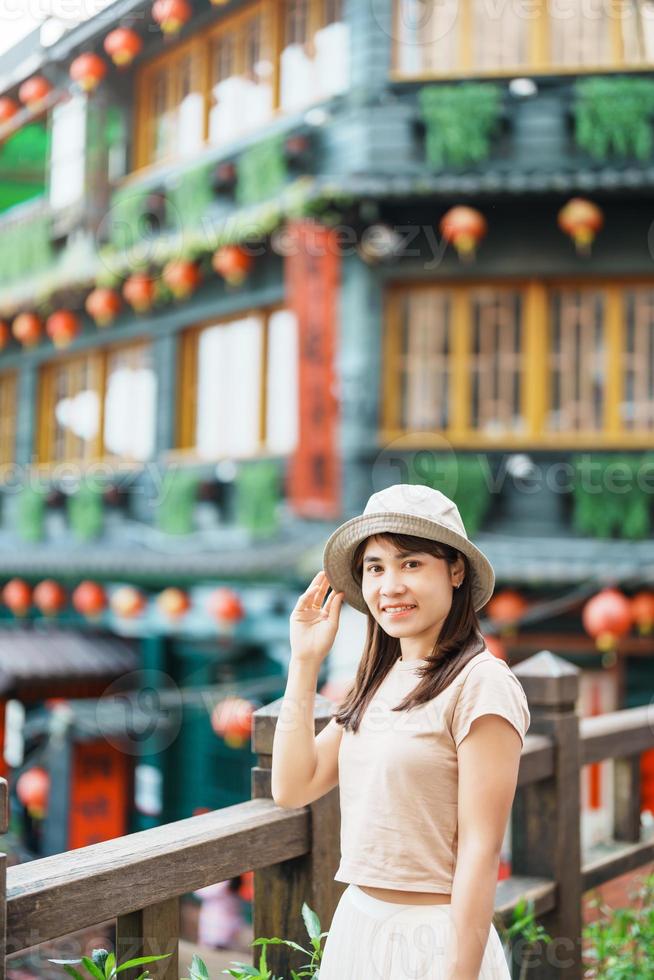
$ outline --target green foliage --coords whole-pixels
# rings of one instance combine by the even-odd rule
[[[644,878],[640,887],[629,895],[632,903],[628,908],[613,909],[603,903],[599,891],[594,890],[589,906],[600,910],[600,918],[584,927],[582,934],[586,944],[584,958],[587,969],[583,976],[593,980],[649,980],[654,974],[654,872]]]
[[[205,164],[180,173],[177,185],[167,192],[167,216],[168,222],[174,229],[199,226],[213,199],[213,192],[211,184],[211,177],[214,164]]]
[[[274,534],[278,525],[277,510],[280,497],[280,471],[278,463],[272,460],[257,460],[240,465],[236,481],[236,507],[238,523],[258,536],[265,537]]]
[[[104,511],[102,489],[83,482],[75,493],[70,495],[67,499],[67,512],[69,525],[75,537],[81,540],[90,540],[97,537],[101,534],[104,523]]]
[[[50,266],[54,260],[54,254],[51,242],[51,218],[39,209],[32,216],[28,213],[22,221],[17,220],[0,235],[0,286],[29,276]]]
[[[258,968],[238,961],[232,961],[234,967],[221,971],[239,980],[284,980],[284,978],[274,975],[267,966],[266,955],[266,946],[282,944],[304,954],[310,958],[308,963],[302,965],[299,971],[291,969],[291,980],[299,980],[299,978],[317,978],[323,951],[322,940],[329,934],[321,931],[320,921],[316,913],[304,902],[301,910],[303,919],[311,944],[311,949],[307,949],[292,941],[276,938],[260,938],[253,941],[251,945],[261,945],[262,949]],[[198,956],[195,971],[192,965],[189,977],[182,980],[207,980],[208,976],[204,962]]]
[[[101,948],[92,950],[91,957],[85,956],[73,959],[48,959],[51,963],[63,966],[64,970],[75,980],[89,980],[82,973],[75,969],[75,966],[81,963],[92,980],[115,980],[116,976],[122,971],[169,957],[172,953],[139,957],[128,960],[118,965],[114,953]],[[149,970],[144,970],[135,980],[145,980],[150,977]]]
[[[199,477],[194,473],[184,469],[172,468],[165,475],[161,492],[161,497],[156,516],[156,523],[159,529],[169,534],[189,534],[193,529],[193,520]]]
[[[45,187],[45,178],[49,139],[46,129],[41,123],[31,123],[23,127],[6,139],[0,147],[0,211],[43,194]]]
[[[18,534],[23,540],[31,542],[40,541],[43,537],[45,509],[45,495],[43,490],[26,484],[21,490],[17,503],[17,528]]]
[[[623,157],[633,156],[642,161],[652,157],[652,117],[654,113],[654,81],[648,78],[634,77],[591,77],[577,80],[575,84],[575,97],[573,107],[575,122],[575,138],[577,145],[598,160],[605,160],[612,156]]]
[[[427,163],[431,168],[439,169],[449,166],[459,166],[484,160],[490,155],[491,141],[497,130],[500,121],[502,92],[498,85],[468,82],[457,85],[427,85],[418,92],[418,102],[426,129],[426,151]]]
[[[652,491],[647,489],[654,476],[654,454],[616,454],[600,455],[585,453],[573,457],[573,527],[581,533],[600,538],[620,537],[635,540],[647,538],[651,527]]]
[[[238,160],[237,171],[236,199],[241,205],[254,203],[274,196],[287,181],[287,169],[284,151],[284,138],[280,135],[274,135],[245,150]]]
[[[109,219],[110,223],[109,230],[110,239],[114,247],[120,250],[125,250],[136,247],[148,236],[149,230],[145,217],[147,200],[150,192],[141,188],[136,188],[128,186],[116,192],[112,198]]]
[[[535,904],[533,899],[527,900],[522,896],[514,908],[510,925],[505,927],[500,920],[497,924],[497,929],[503,944],[520,939],[522,946],[522,956],[519,980],[524,980],[529,969],[531,955],[535,944],[548,944],[552,939],[541,924],[537,923],[535,916]]]
[[[457,506],[469,537],[473,537],[480,529],[491,502],[491,494],[492,478],[487,457],[482,454],[469,455],[441,454],[426,450],[414,452],[405,462],[407,467],[406,482],[412,484],[422,484],[439,490],[451,498]]]

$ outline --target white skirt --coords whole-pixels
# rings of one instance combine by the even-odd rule
[[[389,902],[373,897],[354,884],[349,884],[341,896],[328,931],[318,976],[320,980],[445,980],[445,958],[451,926],[451,904],[418,905]],[[510,980],[511,974],[496,926],[491,925],[478,980]]]

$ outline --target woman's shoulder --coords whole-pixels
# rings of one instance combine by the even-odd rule
[[[490,681],[507,679],[509,685],[515,685],[522,688],[519,680],[505,660],[496,656],[485,646],[481,651],[470,658],[457,676],[459,683],[458,688],[476,686],[486,680]]]

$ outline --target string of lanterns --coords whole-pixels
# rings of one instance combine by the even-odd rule
[[[122,288],[122,295],[117,290],[102,286],[95,287],[87,296],[83,306],[98,328],[106,328],[114,322],[126,303],[135,313],[144,314],[152,309],[159,295],[159,285],[155,276],[144,272],[135,272],[127,277]],[[59,350],[68,347],[81,332],[82,324],[80,317],[70,309],[58,309],[44,320],[35,312],[20,312],[11,322],[0,320],[0,350],[7,348],[12,336],[25,348],[33,347],[40,343],[45,334]],[[240,245],[228,245],[216,249],[211,258],[211,266],[230,287],[241,286],[253,268],[255,258]],[[176,301],[187,300],[202,282],[202,273],[197,261],[178,259],[165,264],[162,273],[162,281]]]
[[[581,617],[584,630],[593,639],[598,650],[605,653],[614,652],[618,641],[636,627],[641,636],[650,635],[654,630],[654,590],[641,590],[630,598],[615,587],[605,587],[585,602],[582,609]],[[516,633],[521,618],[529,608],[529,602],[516,590],[506,588],[495,594],[486,607],[486,615],[496,629],[498,636],[486,637],[499,645],[497,655],[502,655],[503,647],[502,639]]]
[[[101,584],[90,580],[84,580],[70,594],[70,603],[75,611],[90,621],[97,621],[106,610],[110,610],[114,615],[122,619],[139,619],[148,609],[148,596],[143,590],[131,585],[119,586],[109,594]],[[17,617],[25,617],[33,607],[46,617],[55,617],[65,610],[69,602],[68,592],[54,579],[44,579],[33,588],[23,579],[15,578],[7,582],[1,592],[2,603]],[[245,610],[239,594],[229,587],[221,586],[210,592],[206,601],[205,612],[221,626],[236,625],[245,618]],[[168,587],[158,594],[155,600],[156,610],[169,622],[179,622],[192,608],[192,603],[188,593],[178,587]]]

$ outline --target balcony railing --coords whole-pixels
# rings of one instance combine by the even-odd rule
[[[187,892],[254,869],[254,935],[289,939],[306,944],[300,908],[306,900],[327,930],[343,886],[332,879],[339,860],[339,805],[337,788],[305,808],[281,809],[270,799],[270,772],[274,731],[283,699],[255,711],[253,741],[259,764],[252,771],[252,800],[146,831],[9,868],[6,877],[6,899],[0,900],[0,937],[6,934],[7,955],[115,918],[117,957],[173,953],[151,967],[156,980],[175,980],[179,977],[177,956],[180,927],[180,897]],[[498,883],[495,912],[506,921],[521,896],[534,899],[536,914],[555,941],[541,951],[538,978],[582,978],[581,936],[583,892],[653,860],[654,836],[644,840],[640,827],[639,755],[654,745],[654,732],[648,707],[633,708],[581,721],[576,714],[579,669],[545,651],[522,662],[516,669],[527,695],[533,721],[523,749],[512,816],[512,876]],[[580,768],[605,759],[615,759],[613,839],[582,855],[580,828]],[[284,977],[300,962],[287,946],[268,948],[268,967]],[[329,722],[333,705],[318,695],[314,714],[316,734]],[[6,782],[3,814],[6,826]]]

